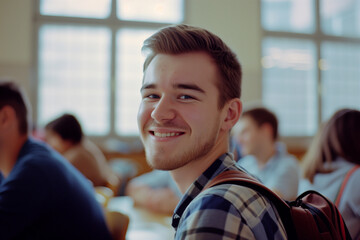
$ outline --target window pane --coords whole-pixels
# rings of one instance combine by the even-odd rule
[[[100,18],[105,18],[109,16],[110,12],[110,8],[111,0],[41,0],[40,5],[40,13],[44,15],[65,16],[79,17]]]
[[[117,0],[117,14],[119,18],[123,20],[142,21],[162,22],[175,23],[180,23],[183,19],[183,0],[128,0]]]
[[[315,20],[314,16],[315,14],[314,7],[315,3],[314,0],[262,0],[261,7],[262,12],[261,13],[262,25],[266,30],[275,31],[283,31],[305,33],[313,33],[315,30]]]
[[[337,110],[344,107],[360,109],[360,45],[354,45],[339,43],[326,42],[322,44],[322,58],[324,63],[322,65],[322,119],[325,120],[329,118]]]
[[[322,30],[326,33],[331,35],[346,36],[360,36],[360,0],[321,0],[320,2],[321,20],[321,24]]]
[[[312,135],[315,131],[317,124],[316,76],[315,61],[315,46],[311,41],[303,40],[297,40],[278,38],[266,38],[263,42],[263,102],[276,113],[279,119],[280,134],[283,136],[303,136]]]
[[[144,40],[156,31],[155,30],[133,29],[125,28],[119,30],[117,34],[117,49],[116,58],[117,56],[116,89],[116,132],[121,135],[138,135],[137,118],[137,112],[141,100],[140,89],[142,85],[142,79],[143,75],[142,70],[143,63],[145,59],[141,52],[141,48]]]
[[[107,28],[68,26],[44,25],[39,32],[39,88],[38,117],[40,125],[43,125],[65,111],[75,113],[79,118],[83,125],[83,129],[87,134],[96,135],[101,135],[109,132],[109,108],[110,104],[109,100],[110,76],[110,45],[111,33]]]

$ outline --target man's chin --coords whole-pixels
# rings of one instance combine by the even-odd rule
[[[178,166],[174,166],[174,164],[172,164],[170,159],[168,158],[162,158],[150,156],[147,155],[146,158],[147,162],[151,168],[159,170],[170,171],[175,169],[179,167]]]

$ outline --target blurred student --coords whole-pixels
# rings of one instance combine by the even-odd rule
[[[172,215],[182,195],[175,182],[168,171],[154,170],[150,172],[135,178],[131,180],[128,184],[126,188],[126,194],[133,198],[135,204],[138,206],[144,207],[152,211],[169,215]]]
[[[0,170],[4,178],[0,183],[0,239],[4,240],[13,239],[35,239],[39,240],[52,239],[95,239],[110,239],[110,235],[106,226],[101,206],[95,201],[94,191],[89,181],[60,155],[42,143],[36,141],[29,137],[28,109],[27,103],[18,87],[13,83],[0,81]]]
[[[360,179],[360,168],[353,167],[360,165],[360,111],[349,109],[343,109],[338,111],[320,128],[303,160],[303,170],[304,178],[309,181],[301,181],[299,192],[311,189],[318,191],[336,203],[346,223],[350,233],[353,239],[360,239],[360,189],[359,185]],[[340,197],[339,195],[341,186],[346,176],[351,169],[354,169],[346,184]]]
[[[80,124],[76,117],[70,114],[65,114],[48,123],[45,128],[45,134],[46,142],[61,154],[86,177],[92,182],[94,186],[106,186],[110,183],[113,185],[118,185],[118,178],[112,171],[104,155],[98,147],[86,137],[84,135]]]
[[[298,192],[299,176],[300,175],[298,162],[295,157],[287,153],[285,145],[283,143],[277,142],[278,136],[278,121],[275,115],[267,109],[262,107],[257,107],[244,112],[239,120],[236,130],[235,136],[241,147],[241,153],[243,157],[237,164],[245,169],[250,173],[257,177],[269,188],[277,193],[286,200],[290,200],[296,198]]]

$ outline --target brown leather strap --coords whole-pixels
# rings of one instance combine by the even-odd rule
[[[271,201],[278,206],[278,205],[283,206],[287,206],[286,202],[282,199],[274,192],[265,186],[256,179],[248,174],[242,171],[238,170],[230,170],[222,172],[218,175],[207,184],[203,189],[203,191],[211,187],[218,185],[227,183],[240,185],[243,186],[248,187],[258,192],[267,197]]]
[[[227,181],[240,181],[244,180],[248,181],[249,180],[254,181],[254,183],[259,183],[258,180],[257,180],[249,175],[242,171],[232,170],[227,170],[229,171],[225,171],[218,175],[213,179],[205,186],[203,190],[212,187],[216,185],[218,185]]]

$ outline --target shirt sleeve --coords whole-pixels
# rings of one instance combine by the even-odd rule
[[[47,211],[46,204],[46,199],[50,200],[47,196],[50,192],[48,188],[47,181],[40,169],[32,164],[26,164],[20,168],[22,169],[14,169],[7,178],[3,180],[3,183],[0,187],[0,239],[6,240],[7,239],[12,239],[20,232],[32,223],[39,219],[42,214]]]
[[[269,181],[265,183],[269,188],[279,192],[283,195],[281,196],[287,200],[290,200],[295,199],[298,193],[299,182],[300,178],[300,172],[299,168],[294,159],[290,158],[287,158],[282,160],[282,166],[277,168],[273,175],[273,176]]]

